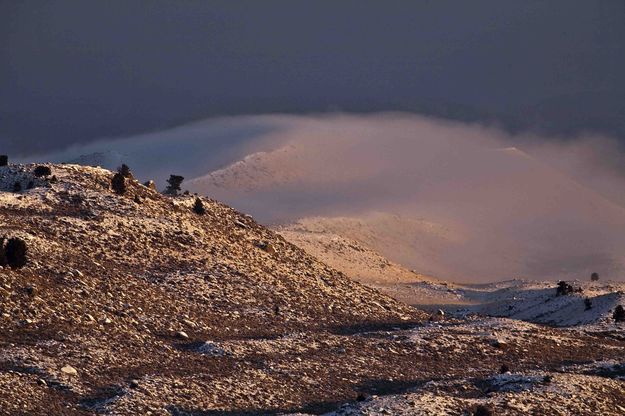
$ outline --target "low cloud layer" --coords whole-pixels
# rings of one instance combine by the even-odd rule
[[[35,159],[76,160],[113,167],[122,162],[129,163],[139,177],[163,179],[171,172],[188,176],[187,187],[232,204],[268,223],[285,222],[311,216],[360,218],[362,227],[378,234],[370,238],[384,255],[421,271],[459,280],[483,281],[518,277],[541,278],[585,278],[594,270],[607,278],[622,279],[625,263],[625,200],[621,195],[625,180],[619,168],[619,148],[609,139],[590,135],[561,142],[533,136],[511,136],[495,128],[451,122],[404,114],[340,115],[327,116],[261,116],[218,119],[151,134],[100,142],[53,155],[42,155]],[[439,231],[428,234],[427,223]]]

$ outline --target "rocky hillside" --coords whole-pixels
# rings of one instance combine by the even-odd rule
[[[248,217],[216,202],[203,198],[204,215],[195,212],[195,196],[166,197],[128,177],[123,195],[111,190],[112,171],[69,165],[46,165],[50,172],[32,165],[0,166],[0,237],[5,236],[0,252],[12,260],[0,272],[0,415],[153,415],[172,416],[314,414],[333,412],[340,414],[476,414],[476,403],[494,407],[498,414],[551,414],[555,408],[569,414],[618,415],[625,398],[622,379],[623,325],[614,323],[602,331],[567,331],[501,318],[430,316],[350,280]],[[24,241],[28,249],[25,266],[20,268],[18,244],[9,245],[8,241]],[[516,390],[499,393],[510,384]]]
[[[31,396],[27,401],[33,412],[50,404],[67,402],[70,409],[109,386],[154,373],[180,373],[196,366],[199,355],[184,352],[194,342],[235,338],[276,337],[304,330],[346,330],[362,326],[419,320],[421,313],[348,279],[247,217],[217,202],[204,199],[205,215],[193,213],[194,196],[166,197],[128,178],[126,194],[120,196],[109,189],[113,174],[107,170],[69,165],[49,165],[52,175],[35,177],[33,165],[15,165],[0,168],[0,235],[22,238],[28,246],[27,266],[17,269],[6,267],[0,271],[0,391],[16,390],[16,397]],[[25,373],[41,383],[25,388]],[[22,191],[13,193],[18,182]]]

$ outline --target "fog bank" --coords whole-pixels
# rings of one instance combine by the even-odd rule
[[[368,238],[374,247],[390,258],[427,273],[458,280],[484,281],[516,277],[543,278],[586,278],[593,270],[612,279],[622,279],[625,263],[625,217],[624,200],[625,179],[619,167],[619,148],[610,138],[588,135],[563,141],[528,135],[512,136],[496,128],[447,121],[406,114],[391,113],[370,115],[280,116],[253,116],[216,119],[155,133],[104,141],[58,153],[34,158],[100,164],[112,168],[125,161],[141,179],[156,178],[161,183],[170,172],[187,176],[186,187],[233,205],[267,223],[283,223],[305,217],[347,217],[361,220],[359,227],[378,234]],[[435,233],[415,224],[436,224]],[[385,226],[377,224],[383,217]]]

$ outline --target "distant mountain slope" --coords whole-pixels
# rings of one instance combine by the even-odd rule
[[[426,280],[435,281],[433,277],[418,274],[390,261],[361,242],[347,238],[326,230],[313,230],[300,223],[277,227],[276,232],[283,236],[286,240],[302,248],[322,261],[357,281],[367,284],[386,284],[404,282],[414,282]]]
[[[309,217],[275,228],[288,240],[332,264],[331,258],[335,258],[336,266],[357,280],[372,283],[386,283],[413,282],[423,280],[437,280],[426,275],[436,269],[440,270],[444,265],[439,250],[443,250],[449,244],[455,241],[461,241],[462,237],[441,225],[423,220],[416,220],[406,217],[378,212],[373,212],[355,217]],[[405,264],[419,264],[419,269],[423,274],[416,274],[386,259],[392,258]],[[337,264],[344,264],[344,270]]]
[[[315,223],[326,231],[361,242],[394,261],[426,274],[461,280],[491,280],[520,276],[535,278],[570,278],[572,274],[584,276],[595,270],[618,279],[625,273],[625,209],[516,148],[490,149],[468,149],[451,152],[436,151],[425,155],[416,155],[409,165],[393,150],[383,149],[386,158],[375,158],[375,150],[382,151],[376,143],[337,139],[337,143],[312,144],[295,141],[275,151],[256,153],[225,168],[187,182],[191,189],[223,199],[246,211],[258,214],[267,221],[284,224],[299,220],[309,225]],[[338,217],[352,218],[338,221]],[[380,215],[369,215],[376,210]]]
[[[537,137],[512,137],[495,128],[425,118],[416,115],[387,113],[370,115],[270,116],[231,117],[204,121],[159,132],[100,142],[52,155],[58,161],[78,160],[90,164],[105,163],[112,169],[122,162],[128,163],[142,180],[155,179],[160,190],[166,185],[164,181],[171,173],[185,176],[184,188],[223,201],[265,224],[286,224],[311,217],[364,219],[368,228],[378,230],[377,246],[363,240],[365,245],[404,267],[443,278],[467,281],[492,281],[517,277],[552,279],[585,276],[594,271],[616,280],[625,278],[625,204],[619,193],[625,183],[617,157],[610,157],[621,150],[613,142],[589,135],[571,140]],[[412,227],[415,220],[439,225],[454,237],[447,241]],[[373,225],[376,220],[366,217],[374,211],[396,219]]]

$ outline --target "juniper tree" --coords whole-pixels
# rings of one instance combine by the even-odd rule
[[[589,310],[592,309],[592,302],[590,298],[585,298],[584,300],[585,310]]]
[[[184,177],[182,176],[171,174],[169,179],[167,181],[168,185],[164,192],[164,194],[173,196],[178,195],[178,193],[181,189],[181,185],[184,179]]]
[[[196,198],[195,201],[193,208],[193,210],[196,214],[200,215],[204,215],[206,212],[206,210],[202,201],[200,198]]]
[[[38,165],[34,170],[34,174],[36,177],[40,177],[47,176],[51,175],[51,168],[47,166],[42,165]]]
[[[17,193],[20,192],[21,192],[22,188],[21,183],[18,181],[16,181],[13,186],[13,192]]]
[[[597,281],[599,280],[599,276],[598,273],[594,272],[591,275],[591,281]]]
[[[126,190],[126,180],[124,176],[120,173],[118,171],[113,177],[111,181],[111,187],[115,193],[121,195],[125,194]]]
[[[557,287],[556,292],[556,296],[567,295],[574,292],[574,290],[573,286],[564,281],[559,281]]]
[[[477,405],[471,414],[474,416],[494,416],[494,412],[493,412],[492,408],[486,405],[483,405],[479,404],[481,405]]]
[[[0,155],[0,166],[7,166],[8,164],[8,156],[6,155]]]
[[[5,248],[7,239],[3,236],[4,237],[0,237],[0,266],[4,267],[8,265],[8,262],[6,258],[6,253]]]
[[[613,314],[613,318],[615,322],[625,322],[625,309],[622,305],[618,305],[615,309]]]
[[[131,171],[128,165],[124,164],[122,164],[118,169],[118,173],[119,173],[125,178],[133,178],[132,172]]]
[[[26,242],[20,238],[14,237],[9,239],[9,240],[3,248],[4,253],[3,257],[7,264],[13,269],[18,269],[26,265],[26,253],[28,250],[26,246]]]

